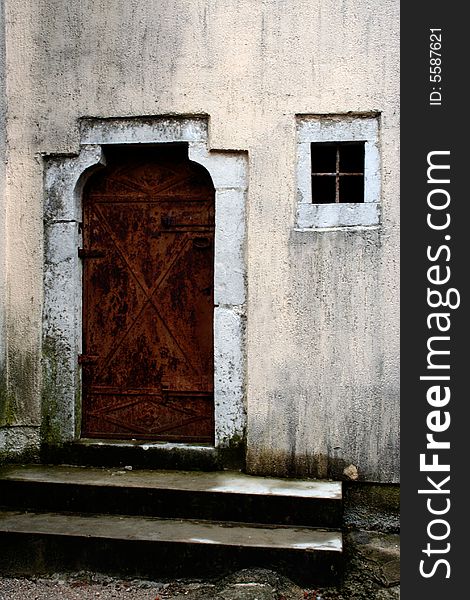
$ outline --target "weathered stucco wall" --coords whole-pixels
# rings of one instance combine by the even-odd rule
[[[5,331],[5,309],[6,265],[6,232],[5,228],[6,220],[5,181],[6,145],[6,100],[5,77],[5,42],[4,11],[3,0],[0,0],[0,415],[2,414],[2,408],[6,403],[6,383],[5,360],[6,348],[5,344],[6,340]],[[0,416],[0,427],[4,417]]]
[[[8,225],[6,311],[9,381],[8,424],[34,428],[40,421],[40,387],[39,374],[42,289],[42,211],[43,189],[41,153],[76,153],[79,149],[79,117],[207,114],[210,118],[210,149],[249,151],[249,189],[247,205],[247,275],[248,281],[247,360],[248,467],[252,472],[295,473],[338,476],[351,464],[357,467],[360,478],[383,481],[398,480],[398,28],[398,0],[294,0],[290,2],[231,0],[144,3],[137,0],[33,0],[26,2],[5,0],[7,127],[8,152],[6,204]],[[296,114],[347,113],[380,112],[382,165],[382,225],[376,230],[301,232],[293,230],[296,207]]]

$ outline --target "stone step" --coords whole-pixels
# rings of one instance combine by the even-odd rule
[[[337,531],[302,527],[266,526],[238,523],[145,517],[91,514],[33,513],[3,510],[0,514],[0,571],[9,574],[39,574],[57,571],[84,569],[135,577],[215,576],[229,569],[257,566],[276,569],[299,581],[314,581],[319,584],[327,583],[338,576],[342,552],[342,535]]]
[[[244,449],[242,445],[231,448],[216,448],[208,444],[189,444],[185,445],[168,442],[145,442],[130,440],[115,440],[81,439],[66,443],[60,448],[44,445],[41,451],[41,463],[46,464],[68,464],[80,466],[99,467],[121,467],[128,465],[144,469],[215,471],[225,468],[237,470],[243,469],[245,464]]]
[[[200,519],[265,524],[274,524],[329,528],[342,527],[342,487],[340,482],[267,478],[250,476],[236,471],[208,472],[159,471],[92,468],[88,467],[31,465],[0,468],[0,507],[9,510],[117,514],[189,519]]]

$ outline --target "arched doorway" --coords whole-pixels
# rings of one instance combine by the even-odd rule
[[[215,192],[210,176],[204,168],[188,159],[187,144],[163,144],[153,147],[105,147],[107,167],[91,176],[83,192],[83,248],[78,252],[83,262],[82,354],[79,360],[82,370],[82,437],[214,443],[214,349],[213,345]]]

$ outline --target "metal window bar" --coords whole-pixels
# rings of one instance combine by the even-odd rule
[[[349,176],[364,176],[364,170],[361,172],[344,172],[340,171],[340,158],[341,144],[337,144],[335,148],[336,152],[335,163],[335,172],[316,172],[312,171],[312,176],[335,176],[335,203],[340,203],[340,191],[339,187],[340,181],[340,177]]]

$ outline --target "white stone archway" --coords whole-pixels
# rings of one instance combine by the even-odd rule
[[[81,383],[77,357],[81,352],[82,327],[81,306],[82,299],[81,266],[77,250],[81,244],[81,199],[83,186],[91,173],[105,165],[103,146],[133,144],[151,145],[172,142],[187,142],[189,158],[205,167],[211,176],[215,189],[216,214],[214,288],[214,346],[215,446],[220,449],[239,442],[244,438],[246,415],[244,398],[245,375],[244,331],[246,292],[245,285],[245,209],[247,186],[247,158],[245,153],[208,151],[208,118],[161,118],[105,119],[86,119],[81,122],[80,151],[76,156],[50,156],[45,159],[45,204],[44,208],[45,250],[43,337],[43,430],[45,444],[56,446],[80,439],[81,403]]]

